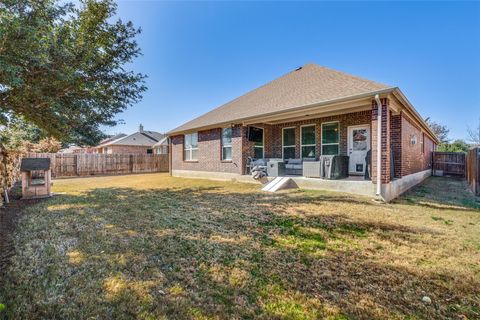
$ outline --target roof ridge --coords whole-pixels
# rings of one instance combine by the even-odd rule
[[[141,132],[139,133],[147,137],[147,138],[151,138],[149,139],[156,141],[154,142],[158,142],[159,141],[155,138],[149,135],[144,132]]]
[[[308,63],[303,66],[304,67],[311,66],[324,69],[330,71],[328,72],[333,72],[342,75],[347,76],[351,78],[364,81],[369,82],[373,84],[387,86],[385,87],[391,88],[395,87],[388,84],[383,83],[372,80],[343,71],[324,66],[314,63]]]
[[[356,76],[312,63],[307,63],[278,77],[235,98],[177,127],[169,132],[187,131],[218,123],[225,123],[232,122],[249,117],[253,115],[258,116],[274,111],[278,112],[287,111],[292,108],[327,102],[344,97],[351,97],[394,87]]]

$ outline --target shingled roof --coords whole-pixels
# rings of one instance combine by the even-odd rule
[[[375,92],[393,87],[354,76],[314,64],[307,64],[302,67],[264,85],[174,129],[170,133],[182,132],[218,124],[238,121],[242,119],[274,113],[338,99],[356,96]]]

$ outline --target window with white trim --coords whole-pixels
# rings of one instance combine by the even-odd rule
[[[282,149],[283,159],[294,159],[295,157],[295,127],[290,127],[292,128],[283,128],[282,131]]]
[[[316,150],[315,152],[316,144],[315,129],[315,125],[310,125],[306,126],[302,126],[301,129],[301,157],[304,158],[315,158],[316,156]]]
[[[262,128],[257,128],[260,129],[262,133],[262,137],[261,142],[254,142],[254,158],[257,159],[263,159],[264,157],[264,129]]]
[[[336,155],[340,153],[339,145],[340,137],[339,126],[339,122],[330,122],[326,123],[322,123],[322,140],[321,138],[322,146],[322,155]]]
[[[232,128],[223,128],[222,131],[221,143],[222,145],[222,160],[232,160]]]
[[[189,134],[184,135],[184,160],[187,161],[194,161],[198,160],[197,156],[198,150],[198,134],[196,131],[195,133]]]

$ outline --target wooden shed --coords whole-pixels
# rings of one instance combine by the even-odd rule
[[[20,169],[22,177],[22,195],[23,199],[42,198],[51,196],[51,177],[50,158],[22,158]],[[32,175],[33,171],[42,171],[44,178],[43,183],[33,183]]]

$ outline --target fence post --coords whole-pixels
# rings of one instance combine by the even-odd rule
[[[78,158],[78,154],[75,154],[74,161],[75,172],[78,177],[79,175],[79,171]]]
[[[129,157],[129,167],[130,173],[133,173],[134,167],[134,162],[133,155],[132,153]]]

